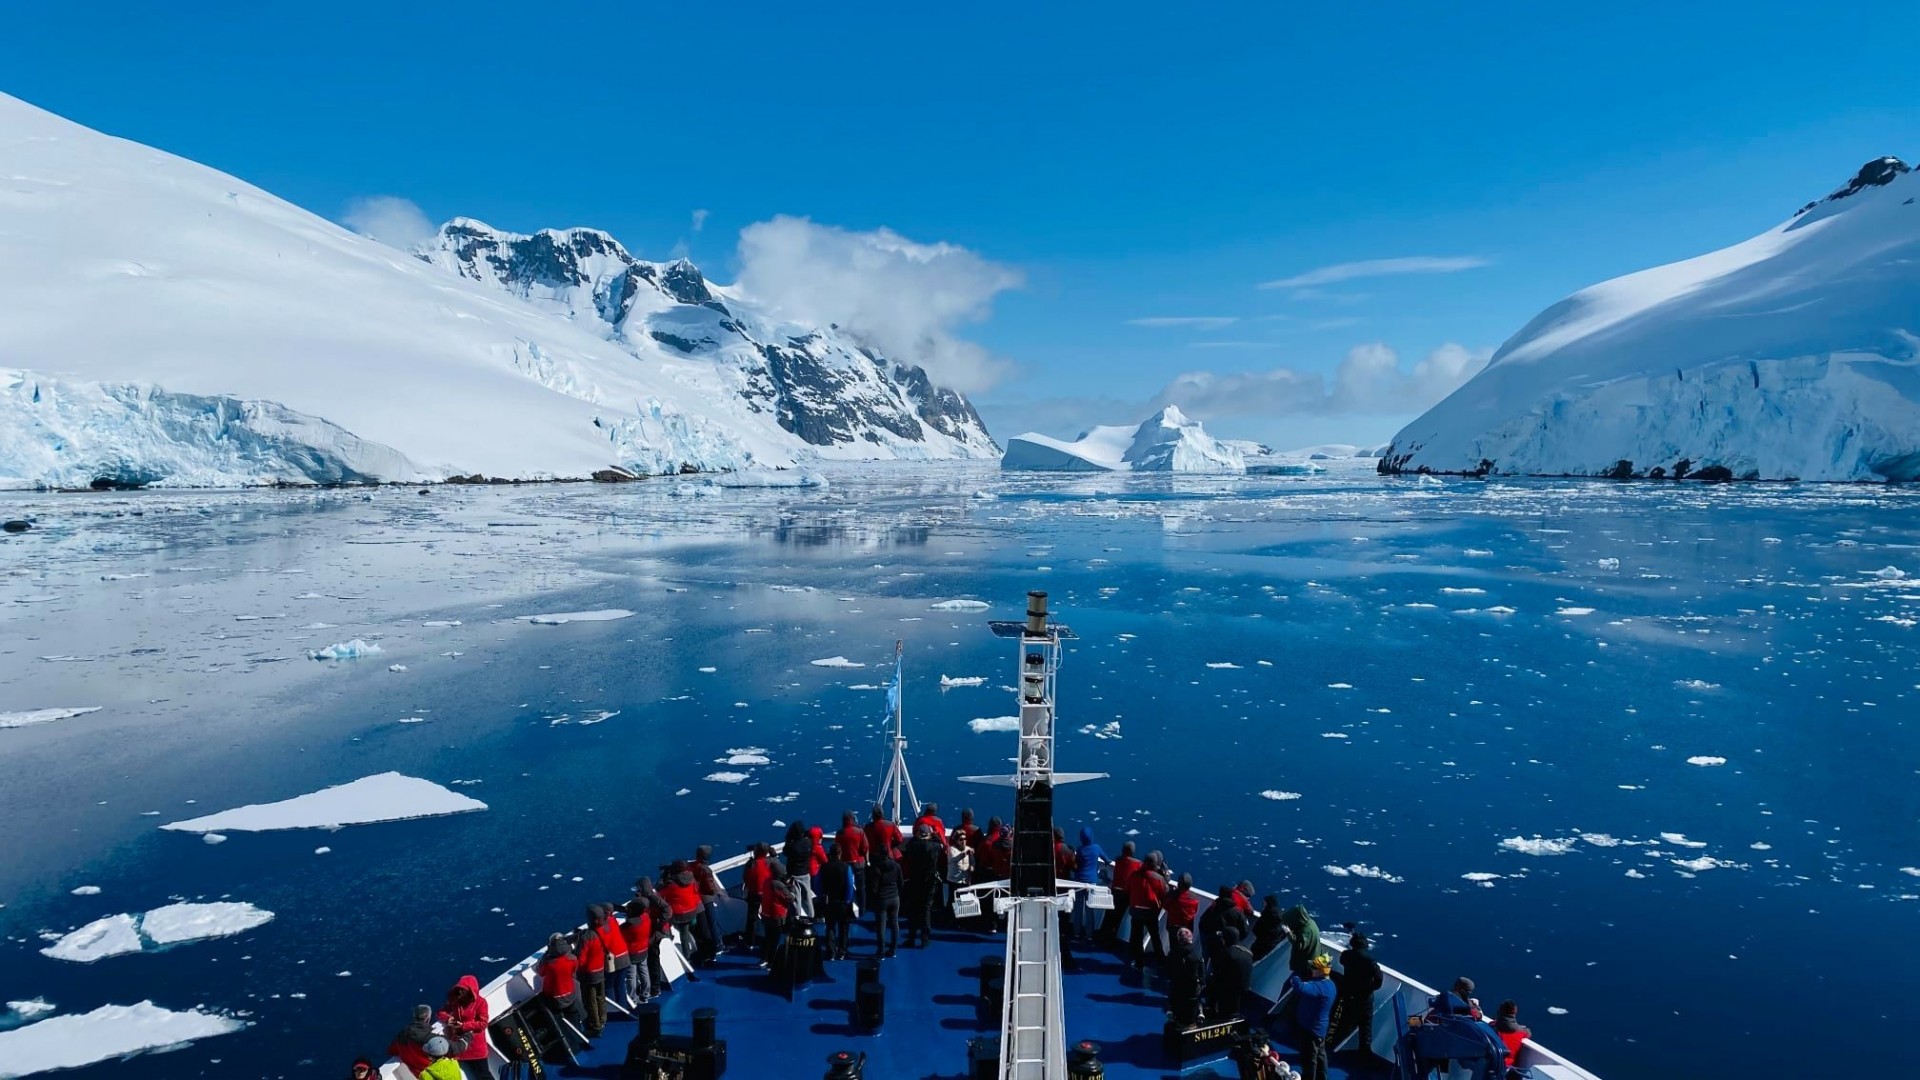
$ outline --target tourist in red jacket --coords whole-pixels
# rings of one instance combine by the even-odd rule
[[[653,993],[652,967],[653,925],[650,897],[637,896],[623,907],[625,919],[621,926],[621,933],[626,945],[630,961],[631,981],[630,993],[637,1004],[644,1004],[651,1000]]]
[[[412,1020],[397,1034],[387,1049],[388,1055],[397,1058],[416,1076],[428,1067],[434,1059],[424,1049],[426,1042],[434,1037],[434,1012],[431,1006],[423,1004],[415,1007]]]
[[[452,1050],[450,1056],[461,1063],[461,1068],[471,1076],[475,1070],[466,1063],[477,1062],[479,1071],[484,1073],[488,1052],[487,1026],[490,1020],[490,1010],[487,1002],[480,992],[480,985],[474,975],[462,975],[450,990],[444,1005],[437,1018]]]
[[[947,835],[947,830],[938,815],[938,803],[929,802],[924,805],[914,824],[916,829],[919,825],[926,824],[934,837],[943,838]]]
[[[1074,851],[1066,842],[1063,828],[1055,826],[1053,830],[1055,875],[1060,880],[1073,880],[1077,861]]]
[[[717,919],[717,909],[725,890],[710,865],[713,847],[706,845],[697,847],[695,858],[690,865],[701,900],[695,926],[698,954],[695,958],[696,962],[704,964],[714,959],[722,950],[723,943]]]
[[[870,819],[865,828],[869,844],[869,858],[880,852],[885,852],[896,861],[900,857],[904,844],[904,838],[897,824],[887,819],[881,806],[875,803],[871,808]]]
[[[1516,1001],[1506,1000],[1500,1004],[1496,1019],[1492,1025],[1495,1033],[1506,1048],[1506,1063],[1509,1067],[1514,1064],[1523,1044],[1531,1035],[1530,1029],[1519,1023],[1517,1017],[1518,1011]]]
[[[599,1038],[606,1025],[606,972],[609,959],[605,941],[598,930],[604,918],[598,905],[589,905],[587,912],[587,926],[578,936],[576,977],[578,981],[587,1024],[586,1033],[589,1039]]]
[[[1182,874],[1174,887],[1166,893],[1162,900],[1162,908],[1165,912],[1167,928],[1169,933],[1179,929],[1193,929],[1198,913],[1198,899],[1192,892],[1191,874]]]
[[[749,950],[753,948],[757,939],[763,904],[762,898],[766,884],[771,876],[770,862],[771,848],[764,843],[756,843],[743,870],[743,896],[746,906],[746,917],[743,935],[743,947]]]
[[[977,850],[981,833],[979,826],[975,822],[973,809],[967,808],[962,810],[959,824],[954,829],[964,836],[968,846]]]
[[[548,998],[559,1013],[571,1020],[577,1028],[585,1028],[585,1014],[581,1004],[577,981],[577,962],[565,934],[555,933],[550,936],[547,949],[537,968],[541,994]]]
[[[601,906],[603,921],[600,928],[600,934],[605,944],[608,958],[608,973],[607,992],[609,997],[630,1012],[634,1005],[637,979],[633,972],[632,957],[623,929],[615,916],[615,905],[608,903]]]
[[[1150,853],[1128,881],[1129,916],[1132,923],[1128,962],[1130,966],[1141,964],[1149,953],[1157,960],[1164,955],[1159,933],[1159,926],[1162,904],[1167,889],[1163,858],[1158,851]]]
[[[692,940],[694,925],[701,907],[701,897],[689,864],[683,860],[677,860],[667,868],[657,890],[660,896],[669,905],[670,921],[677,943],[688,958],[697,956],[697,947]]]

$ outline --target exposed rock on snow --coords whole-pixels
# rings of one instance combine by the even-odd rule
[[[1106,471],[1240,473],[1247,471],[1242,451],[1205,434],[1199,422],[1188,418],[1173,406],[1167,406],[1137,427],[1115,426],[1095,427],[1070,442],[1031,432],[1010,438],[1002,462],[1002,469],[1029,471],[1099,472]]]
[[[972,406],[917,367],[880,356],[846,332],[775,319],[749,298],[706,283],[693,265],[637,262],[606,234],[580,229],[522,238],[456,219],[413,259],[210,168],[87,129],[0,94],[0,153],[12,177],[0,227],[0,484],[233,486],[260,482],[586,477],[611,465],[631,474],[789,466],[801,458],[988,457],[996,451]]]
[[[171,1049],[199,1039],[238,1031],[248,1026],[240,1020],[199,1010],[173,1011],[146,1001],[130,1006],[104,1006],[84,1014],[56,1016],[9,1031],[0,1031],[0,1078],[25,1076],[46,1071],[75,1068],[151,1050]]]
[[[1503,345],[1484,371],[1396,435],[1379,470],[1717,479],[1920,480],[1920,322],[1920,179],[1895,159],[1880,159],[1832,196],[1751,240],[1701,257],[1632,274],[1582,290],[1549,308]]]
[[[445,815],[486,809],[485,803],[451,791],[429,781],[389,771],[275,803],[249,805],[203,817],[166,824],[162,829],[211,833],[216,830],[245,832],[305,828],[334,828],[347,825]]]

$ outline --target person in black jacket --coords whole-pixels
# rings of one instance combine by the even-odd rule
[[[1214,962],[1209,987],[1209,996],[1213,1017],[1218,1020],[1228,1020],[1240,1014],[1243,999],[1251,983],[1253,961],[1251,950],[1243,943],[1237,930],[1230,927],[1221,931],[1222,950]]]
[[[931,908],[939,886],[944,848],[933,836],[930,826],[921,822],[914,827],[914,839],[907,842],[902,860],[905,877],[903,896],[907,919],[907,948],[924,947],[930,943]]]
[[[898,862],[886,851],[876,849],[870,853],[870,863],[867,876],[871,899],[871,909],[875,920],[876,956],[894,957],[898,944],[901,895],[904,875]]]
[[[826,920],[826,935],[825,942],[828,958],[834,960],[846,959],[847,940],[850,925],[854,917],[856,890],[856,877],[844,845],[836,841],[821,875],[822,899],[824,903]]]
[[[1174,1021],[1183,1027],[1191,1027],[1201,1022],[1202,994],[1204,977],[1202,960],[1196,948],[1191,930],[1182,927],[1173,933],[1166,962],[1166,970],[1169,980],[1168,1011]]]
[[[1351,937],[1349,947],[1340,954],[1342,972],[1336,978],[1337,991],[1327,1046],[1331,1049],[1338,1046],[1349,1033],[1358,1032],[1358,1050],[1371,1053],[1374,994],[1383,984],[1380,966],[1369,952],[1370,942],[1365,932],[1355,932]]]
[[[1287,937],[1285,927],[1281,920],[1281,915],[1277,896],[1270,894],[1263,898],[1262,910],[1254,922],[1253,933],[1252,955],[1257,960],[1263,958],[1277,947]]]

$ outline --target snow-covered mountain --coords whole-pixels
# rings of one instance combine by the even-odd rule
[[[1136,427],[1120,425],[1094,427],[1072,442],[1030,432],[1009,439],[1001,468],[1009,470],[1089,472],[1114,471],[1206,473],[1240,473],[1247,469],[1241,450],[1205,434],[1200,423],[1187,417],[1176,407],[1168,405]]]
[[[1625,276],[1580,291],[1550,307],[1504,344],[1481,373],[1399,433],[1382,458],[1379,471],[1672,477],[1683,476],[1849,481],[1920,479],[1920,175],[1895,158],[1871,161],[1848,184],[1756,238],[1707,255]]]
[[[93,482],[229,486],[275,480],[423,480],[475,474],[516,479],[587,475],[612,465],[643,472],[777,466],[818,458],[987,456],[995,450],[970,405],[914,368],[888,363],[839,330],[785,325],[704,280],[690,264],[641,264],[603,234],[581,230],[517,238],[457,220],[420,259],[354,234],[237,179],[167,153],[101,134],[0,94],[0,485],[84,486]]]
[[[778,320],[738,291],[711,284],[690,261],[656,263],[635,259],[610,235],[594,229],[545,230],[529,236],[506,232],[463,217],[443,225],[433,240],[415,252],[424,260],[503,291],[592,331],[648,362],[663,355],[707,360],[729,393],[743,399],[752,412],[770,417],[822,457],[988,457],[998,452],[972,405],[956,392],[933,385],[923,368],[890,362],[837,327],[818,328]]]

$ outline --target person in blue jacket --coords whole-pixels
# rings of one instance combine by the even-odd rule
[[[1301,1032],[1300,1080],[1327,1080],[1327,1063],[1326,1040],[1337,990],[1330,978],[1331,960],[1326,954],[1316,952],[1307,960],[1305,977],[1297,973],[1289,977],[1285,989],[1293,995],[1294,1018]]]
[[[1090,827],[1082,827],[1079,834],[1080,846],[1075,850],[1073,875],[1075,882],[1098,885],[1105,856]],[[1074,907],[1074,934],[1083,942],[1092,943],[1099,921],[1089,903],[1093,890],[1081,890]]]

